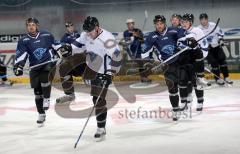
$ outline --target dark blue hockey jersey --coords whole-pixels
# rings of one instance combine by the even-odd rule
[[[133,38],[133,40],[129,47],[128,49],[127,47],[127,51],[130,56],[132,59],[136,59],[137,57],[137,59],[141,58],[142,49],[141,44],[142,44],[139,40],[139,39],[133,36],[133,32],[132,32],[128,30],[125,30],[123,34],[125,41],[130,41],[132,36]],[[143,34],[140,30],[140,35],[144,36],[143,35]]]
[[[65,33],[63,37],[61,38],[60,42],[63,43],[67,43],[69,44],[73,43],[76,39],[80,37],[80,33],[79,35],[78,31],[74,31],[74,32],[70,34],[71,33]]]
[[[51,60],[52,57],[53,59],[54,53],[52,48],[52,44],[54,44],[54,38],[52,34],[46,31],[39,31],[36,37],[33,37],[28,34],[21,38],[18,43],[16,51],[15,65],[19,65],[23,67],[25,64],[27,59],[29,58],[29,63],[30,67],[44,62],[47,61]]]
[[[180,38],[184,37],[186,32],[184,29],[171,27],[167,27],[167,28],[163,34],[162,32],[162,34],[156,31],[151,32],[146,39],[144,45],[143,44],[143,49],[142,58],[147,58],[149,55],[150,50],[154,47],[157,49],[157,53],[160,60],[161,57],[161,60],[165,60],[173,55],[177,52],[179,51],[177,45],[179,37]]]
[[[132,40],[131,39],[132,35],[133,37],[133,32],[132,32],[128,30],[127,30],[123,32],[123,36],[125,40],[126,41]]]

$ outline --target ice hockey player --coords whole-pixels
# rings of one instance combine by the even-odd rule
[[[126,43],[126,47],[125,45],[124,48],[127,52],[131,59],[132,60],[133,60],[138,64],[140,76],[140,79],[142,83],[151,83],[151,81],[152,80],[148,79],[148,75],[146,74],[144,69],[143,66],[145,62],[142,60],[141,55],[142,50],[142,46],[141,46],[144,40],[144,36],[143,32],[139,29],[134,27],[135,25],[135,23],[133,19],[127,19],[126,21],[127,27],[128,29],[124,31],[123,36]]]
[[[0,80],[1,78],[2,80],[0,84],[0,86],[12,86],[13,82],[9,81],[7,77],[7,68],[1,60],[0,61],[0,78],[1,76]]]
[[[54,52],[52,48],[52,44],[54,44],[54,38],[52,34],[46,31],[39,31],[39,21],[35,18],[29,18],[26,20],[27,34],[20,39],[17,45],[15,62],[13,70],[15,75],[19,76],[23,75],[23,68],[28,58],[30,67],[36,66],[44,62],[49,61],[54,57]],[[48,110],[50,105],[51,86],[51,82],[53,78],[55,71],[55,63],[47,63],[49,64],[42,65],[34,68],[30,70],[30,82],[31,86],[34,90],[36,107],[39,114],[37,122],[39,124],[43,124],[45,120],[46,116],[45,110]]]
[[[82,76],[84,72],[86,64],[85,63],[79,63],[79,59],[84,58],[84,55],[82,54],[73,54],[75,55],[64,57],[63,56],[63,60],[59,66],[59,72],[62,84],[63,90],[65,94],[65,95],[56,99],[56,103],[62,103],[71,102],[75,100],[74,86],[73,83],[73,76],[77,77],[78,76]],[[67,31],[63,37],[62,36],[61,43],[64,44],[69,44],[73,43],[76,39],[80,37],[80,34],[76,31],[74,26],[72,22],[66,22],[65,25]]]
[[[204,59],[207,55],[208,51],[208,43],[205,38],[198,42],[195,40],[198,40],[204,37],[204,33],[201,29],[197,27],[193,27],[194,20],[194,16],[193,14],[185,13],[182,17],[181,27],[187,31],[186,36],[185,38],[189,38],[193,40],[193,44],[191,45],[191,49],[187,51],[181,55],[181,65],[183,66],[180,72],[184,72],[181,74],[186,74],[187,76],[183,78],[187,79],[184,83],[180,83],[183,84],[178,88],[182,88],[183,93],[181,97],[181,103],[180,108],[183,110],[191,107],[192,97],[192,92],[193,86],[195,89],[195,93],[197,97],[197,106],[196,110],[198,111],[202,111],[204,98],[204,91],[202,87],[200,88],[197,87],[197,82],[203,82],[209,86],[211,85],[203,78],[204,76]],[[183,40],[183,37],[182,39],[179,40]]]
[[[171,17],[170,21],[172,25],[172,27],[180,28],[181,26],[181,15],[177,14],[173,14]]]
[[[166,22],[166,18],[162,15],[156,15],[153,21],[153,22],[155,26],[156,30],[150,33],[146,39],[144,45],[144,50],[142,54],[142,58],[148,58],[149,54],[150,53],[153,46],[157,49],[158,59],[161,62],[172,56],[178,52],[178,45],[177,43],[179,38],[185,37],[185,30],[181,29],[182,28],[167,27]],[[163,64],[163,72],[168,89],[169,93],[169,97],[173,110],[172,108],[173,114],[173,121],[177,121],[178,119],[179,104],[178,85],[179,81],[178,74],[178,69],[179,65],[177,56],[175,58],[169,61],[165,66]]]
[[[225,83],[232,84],[234,82],[229,79],[229,73],[227,64],[226,60],[226,56],[222,48],[222,47],[224,44],[224,33],[220,27],[217,27],[215,31],[210,35],[207,38],[207,40],[209,44],[209,52],[207,58],[208,62],[211,66],[212,68],[212,72],[217,76],[214,76],[216,83],[220,85],[224,85]],[[202,13],[199,17],[201,25],[200,23],[199,28],[202,29],[205,35],[212,31],[216,24],[213,22],[209,22],[208,20],[208,16],[206,13]],[[224,78],[225,82],[223,80],[219,78],[220,76],[220,72],[222,73]]]
[[[66,32],[62,38],[61,38],[60,42],[65,43],[71,44],[73,42],[79,37],[80,37],[80,36],[79,32],[75,29],[74,24],[71,22],[69,21],[65,23],[66,31]]]
[[[135,21],[132,19],[127,19],[126,21],[127,27],[128,29],[123,32],[123,36],[125,40],[126,41],[133,40],[133,31],[135,28]]]
[[[85,20],[83,26],[83,31],[78,39],[72,43],[70,47],[71,47],[73,53],[82,53],[86,50],[87,57],[86,58],[87,68],[85,69],[90,69],[92,72],[92,76],[95,76],[91,80],[91,94],[95,109],[95,113],[97,122],[97,131],[94,136],[96,141],[100,141],[104,139],[106,132],[107,109],[106,105],[107,103],[105,99],[109,85],[112,83],[112,79],[114,74],[118,73],[122,63],[121,60],[122,59],[119,47],[114,37],[111,33],[104,29],[100,27],[99,23],[97,18],[89,16]],[[70,52],[71,50],[66,50]]]

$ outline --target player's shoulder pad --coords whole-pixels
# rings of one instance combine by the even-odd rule
[[[168,27],[167,30],[168,33],[177,33],[179,30],[179,28],[173,27]]]
[[[152,39],[157,38],[158,37],[158,33],[155,31],[151,32],[150,32],[147,37],[147,38]]]
[[[202,29],[198,27],[193,27],[193,31],[197,31],[197,32],[201,31],[202,33]]]
[[[209,22],[210,27],[211,26],[215,26],[217,24],[213,22]]]
[[[52,35],[49,31],[45,30],[41,30],[40,32],[40,36],[44,36],[42,37],[47,36],[51,36]]]
[[[102,39],[100,40],[106,41],[110,39],[115,39],[115,38],[112,33],[104,29],[101,30],[103,30],[101,35],[99,37]]]
[[[18,42],[23,42],[21,43],[29,41],[30,39],[28,35],[26,34],[24,35],[20,38]]]

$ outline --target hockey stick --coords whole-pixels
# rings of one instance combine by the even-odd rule
[[[94,109],[98,103],[99,100],[103,92],[106,87],[105,88],[106,84],[106,81],[104,81],[103,84],[103,86],[98,97],[97,98],[96,102],[92,108],[92,109],[89,115],[88,116],[88,117],[85,123],[79,136],[74,146],[74,148],[76,148],[80,139],[82,136],[87,125],[94,110]]]
[[[33,66],[28,69],[30,70],[40,66],[50,63],[52,63],[56,62],[60,60],[61,61],[63,57],[62,56],[62,55],[58,49],[57,52],[57,56],[58,54],[59,58],[54,59],[38,64]]]
[[[156,66],[152,68],[152,70],[156,70],[164,64],[171,60],[185,51],[191,48],[187,47],[185,47],[185,48],[181,50],[172,56],[165,60],[163,62]],[[197,42],[198,42],[204,39],[213,33],[216,29],[220,21],[220,18],[218,18],[215,26],[212,30],[212,31],[208,33],[208,34],[197,40]]]
[[[144,22],[141,30],[144,31],[144,29],[146,25],[148,17],[148,13],[146,9],[144,13],[145,13],[145,15]]]
[[[36,65],[30,67],[28,70],[31,70],[40,66],[42,66],[49,63],[53,63],[61,59],[62,58],[55,58],[57,59],[50,60]]]
[[[219,76],[215,74],[209,69],[205,67],[204,69],[208,72],[216,77],[224,82],[225,84],[230,85],[230,84]]]

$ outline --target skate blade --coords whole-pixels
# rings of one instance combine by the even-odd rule
[[[224,87],[231,88],[229,87],[233,87],[233,84],[224,84]]]
[[[43,107],[44,112],[45,111],[49,110],[49,107]]]
[[[37,126],[39,128],[44,127],[46,125],[43,123],[38,123]]]
[[[105,140],[105,135],[103,135],[103,136],[99,138],[95,138],[96,143],[97,142],[101,142]]]

